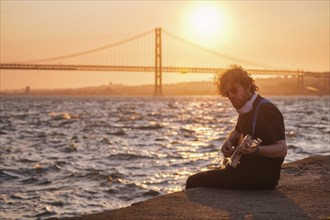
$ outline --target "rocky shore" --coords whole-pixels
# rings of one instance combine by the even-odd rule
[[[232,190],[201,188],[196,188],[161,196],[123,208],[100,213],[71,218],[64,218],[69,220],[80,219],[84,220],[127,219],[167,219],[171,220],[176,219],[244,219],[248,220],[257,219],[330,219],[330,155],[328,156],[315,156],[289,163],[283,164],[281,178],[278,187],[274,190]]]

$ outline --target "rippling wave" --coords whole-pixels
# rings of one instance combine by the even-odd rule
[[[193,173],[219,166],[222,159],[219,155],[219,149],[228,132],[235,126],[237,115],[227,100],[211,96],[209,97],[190,97],[110,98],[52,97],[31,97],[27,98],[11,97],[1,98],[0,119],[0,184],[1,219],[43,219],[51,217],[67,217],[117,208],[121,207],[162,194],[178,191],[184,188],[186,178]],[[329,97],[269,97],[284,114],[286,126],[286,135],[289,148],[286,162],[317,154],[329,154]]]

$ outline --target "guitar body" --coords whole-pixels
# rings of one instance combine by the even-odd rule
[[[234,152],[231,157],[231,161],[230,165],[235,168],[237,166],[242,155],[241,148],[243,145],[251,141],[252,139],[253,138],[249,135],[246,135],[244,138],[240,138],[239,142],[238,140],[238,144],[237,147],[236,147]]]

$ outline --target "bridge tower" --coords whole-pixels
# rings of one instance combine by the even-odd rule
[[[156,28],[155,31],[155,90],[154,94],[158,96],[162,95],[162,55],[161,36],[161,28]]]
[[[304,73],[303,71],[299,71],[298,75],[297,76],[297,82],[298,82],[297,86],[298,94],[299,94],[303,95],[304,93]]]

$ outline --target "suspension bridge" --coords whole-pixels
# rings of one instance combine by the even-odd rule
[[[304,83],[304,77],[330,78],[330,72],[308,72],[300,70],[293,70],[279,69],[261,64],[238,58],[225,55],[212,50],[201,47],[169,32],[160,28],[152,30],[116,43],[90,50],[72,54],[44,59],[11,63],[0,63],[0,69],[15,70],[30,70],[83,71],[103,71],[126,72],[150,72],[154,73],[155,81],[155,95],[162,95],[162,74],[166,72],[171,73],[202,73],[213,74],[222,72],[232,64],[238,64],[244,67],[250,74],[265,75],[277,75],[297,77],[298,83],[298,89],[302,90]]]

